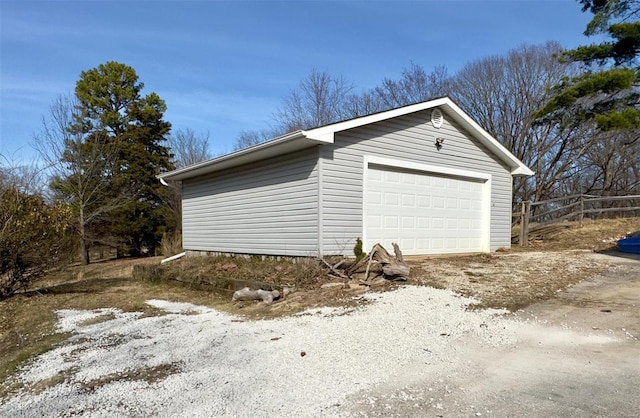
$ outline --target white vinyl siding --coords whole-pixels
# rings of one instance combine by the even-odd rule
[[[185,250],[209,251],[231,253],[297,256],[317,255],[318,239],[318,193],[317,170],[318,150],[316,146],[306,150],[184,181],[183,186],[183,245]]]
[[[323,172],[322,196],[323,228],[322,238],[324,254],[350,254],[357,238],[363,236],[363,208],[364,156],[375,156],[417,163],[485,173],[491,176],[490,209],[489,250],[510,246],[512,179],[509,168],[499,161],[478,141],[449,120],[446,114],[441,129],[434,128],[430,122],[430,109],[353,129],[336,134],[334,144],[324,145],[321,149]],[[442,148],[439,152],[434,143],[437,137],[446,138]]]

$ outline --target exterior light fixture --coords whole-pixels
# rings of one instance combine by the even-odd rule
[[[439,137],[435,139],[435,143],[434,143],[438,151],[443,147],[443,144],[445,140],[444,138]]]

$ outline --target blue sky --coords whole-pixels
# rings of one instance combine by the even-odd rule
[[[0,154],[12,160],[28,160],[36,156],[29,145],[53,99],[60,94],[72,93],[81,72],[112,60],[132,66],[145,86],[143,93],[156,92],[168,105],[166,117],[175,130],[190,128],[199,133],[209,133],[213,155],[230,151],[240,131],[268,127],[272,115],[290,90],[314,69],[345,76],[361,91],[374,87],[384,78],[398,78],[403,68],[414,62],[428,70],[443,64],[451,74],[468,62],[491,55],[502,54],[525,43],[538,44],[555,39],[567,48],[590,42],[582,33],[591,15],[582,13],[578,2],[573,0],[525,0],[373,1],[60,1],[0,0]]]

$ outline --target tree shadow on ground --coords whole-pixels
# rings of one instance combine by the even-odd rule
[[[55,295],[79,293],[85,294],[102,292],[107,289],[125,285],[131,282],[131,279],[126,277],[117,277],[115,278],[93,278],[58,284],[34,289],[19,293],[21,295],[27,297],[46,295]]]

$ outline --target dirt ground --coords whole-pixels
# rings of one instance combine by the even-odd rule
[[[534,240],[525,247],[514,245],[509,249],[488,254],[447,256],[443,257],[406,257],[411,269],[410,277],[407,283],[449,289],[478,300],[476,307],[504,308],[513,311],[550,298],[567,288],[606,271],[612,266],[611,259],[596,255],[615,250],[617,239],[640,233],[640,218],[624,218],[562,223],[566,226],[541,240]],[[345,288],[321,289],[322,284],[341,281],[326,276],[318,277],[318,266],[281,264],[267,267],[278,272],[275,276],[259,270],[255,265],[242,266],[242,262],[236,262],[239,266],[230,270],[217,263],[215,270],[222,270],[224,274],[235,274],[241,278],[245,268],[249,271],[249,275],[277,286],[302,284],[295,293],[271,306],[253,303],[230,304],[220,307],[233,313],[256,317],[270,317],[290,314],[309,307],[320,306],[352,305],[360,303],[357,296],[370,289],[342,279]],[[197,276],[206,275],[207,267],[202,265],[203,260],[199,260],[199,264],[193,270]],[[384,286],[371,289],[382,291],[394,288],[398,283],[388,283]],[[301,280],[294,279],[301,274],[303,270],[305,275]]]
[[[408,284],[446,288],[477,300],[476,308],[506,308],[511,316],[533,324],[527,333],[519,336],[518,346],[495,349],[477,346],[473,340],[462,341],[451,349],[464,354],[468,362],[463,366],[450,364],[437,372],[438,380],[413,378],[408,386],[401,382],[391,382],[353,398],[353,416],[530,416],[640,417],[640,404],[637,400],[640,384],[640,257],[614,252],[615,240],[640,231],[640,218],[569,225],[557,235],[523,248],[518,247],[489,254],[442,257],[408,257],[411,273]],[[369,302],[359,295],[367,291],[384,291],[403,284],[391,283],[371,289],[348,282],[341,288],[323,289],[322,284],[336,280],[319,274],[307,264],[248,263],[244,271],[240,261],[211,262],[203,258],[193,268],[197,273],[195,282],[157,283],[131,278],[135,264],[157,265],[159,258],[152,259],[106,261],[53,274],[26,293],[0,303],[0,382],[27,359],[48,350],[65,337],[54,332],[55,310],[118,307],[127,311],[142,311],[147,315],[159,315],[144,302],[150,298],[196,303],[252,318],[268,318],[289,315],[313,306],[352,306]],[[303,274],[302,286],[286,298],[269,306],[255,302],[231,303],[229,292],[202,292],[197,284],[213,269],[222,273],[286,284]],[[191,271],[183,266],[180,271],[187,277]],[[405,371],[414,375],[419,367]]]
[[[592,254],[588,262],[610,266],[606,271],[558,293],[553,297],[511,315],[532,325],[519,333],[517,345],[504,348],[483,347],[468,339],[451,348],[466,358],[465,364],[451,364],[418,378],[422,382],[403,385],[401,379],[370,392],[360,394],[351,400],[358,406],[351,410],[352,416],[381,417],[634,417],[640,416],[640,256],[612,252],[608,254]],[[417,364],[408,374],[421,373]]]
[[[478,301],[477,307],[504,308],[513,311],[553,296],[557,293],[581,281],[605,271],[611,263],[608,259],[594,256],[594,252],[587,250],[504,252],[471,256],[463,256],[440,258],[412,258],[408,261],[412,267],[411,282],[452,290],[465,296],[475,297]]]

